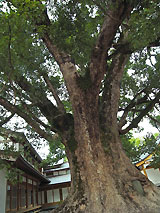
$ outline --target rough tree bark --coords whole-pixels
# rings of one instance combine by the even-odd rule
[[[128,1],[118,0],[116,1],[110,1],[111,7],[106,9],[106,16],[102,27],[91,55],[89,68],[86,72],[86,77],[79,76],[75,65],[69,55],[59,50],[52,38],[50,34],[50,30],[42,35],[42,39],[48,49],[58,64],[63,75],[68,91],[73,110],[74,122],[74,128],[69,126],[69,122],[70,117],[64,113],[64,110],[54,92],[46,77],[45,79],[51,90],[61,110],[57,111],[55,107],[45,98],[36,105],[48,120],[53,129],[56,127],[57,132],[61,135],[65,146],[67,155],[70,165],[72,180],[70,194],[63,204],[57,209],[52,212],[57,213],[160,213],[160,191],[135,168],[127,157],[122,148],[119,128],[117,120],[118,105],[120,93],[120,84],[127,59],[132,51],[127,49],[128,46],[124,44],[113,53],[112,62],[108,70],[107,63],[109,49],[111,48],[118,29],[124,19],[129,18],[133,7],[132,3],[140,1]],[[22,117],[43,137],[48,139],[42,130],[30,119],[27,120],[25,113],[18,110],[2,98],[0,98],[0,104],[8,109]],[[35,28],[40,25],[49,27],[51,23],[47,16],[46,10],[42,21],[36,20],[34,24]],[[104,80],[104,89],[100,102],[99,97],[100,89],[102,80]],[[19,82],[21,88],[30,92],[27,83],[24,89],[24,81],[22,86]],[[58,120],[62,120],[55,126]],[[65,127],[66,119],[68,123]],[[85,88],[83,81],[86,82]]]
[[[70,96],[70,100],[72,104],[74,116],[74,131],[71,130],[63,131],[61,133],[66,149],[70,165],[72,177],[72,181],[70,194],[61,207],[54,211],[54,213],[116,213],[120,212],[127,213],[138,213],[143,212],[152,213],[156,213],[160,212],[160,192],[153,184],[146,179],[130,161],[124,152],[122,148],[117,120],[118,105],[120,93],[120,84],[126,62],[129,56],[125,53],[118,52],[112,59],[112,64],[106,73],[106,65],[107,52],[119,26],[122,21],[132,9],[132,7],[119,1],[119,7],[115,10],[109,11],[94,49],[93,50],[89,70],[86,74],[89,86],[84,88],[83,85],[84,78],[79,77],[75,66],[68,55],[57,50],[50,39],[48,35],[44,35],[43,40],[46,45],[58,63],[62,72]],[[105,72],[106,74],[105,86],[102,97],[101,105],[99,107],[99,93],[101,82],[104,78]]]
[[[146,179],[130,161],[124,152],[122,148],[118,127],[117,120],[118,103],[120,91],[120,80],[121,80],[125,64],[128,56],[117,55],[113,61],[113,67],[105,83],[108,84],[104,92],[104,104],[100,109],[98,103],[98,92],[99,88],[94,86],[87,89],[81,89],[74,79],[77,75],[73,72],[74,66],[66,62],[63,68],[66,83],[71,81],[71,76],[70,72],[74,73],[72,80],[72,84],[67,84],[71,99],[74,113],[74,132],[72,132],[72,136],[68,137],[70,133],[68,133],[66,138],[66,131],[63,135],[71,170],[72,177],[72,181],[70,194],[67,199],[60,208],[54,211],[54,213],[58,212],[63,213],[118,213],[116,212],[131,213],[139,212],[155,213],[160,211],[159,200],[160,191],[150,181]]]
[[[130,213],[141,212],[154,213],[159,212],[159,193],[155,186],[148,181],[131,163],[124,153],[121,146],[118,134],[112,134],[112,138],[104,139],[108,147],[104,149],[102,142],[97,136],[97,138],[90,136],[89,129],[88,131],[84,124],[84,129],[77,132],[79,139],[84,144],[80,146],[74,151],[72,150],[69,155],[72,178],[71,190],[67,200],[63,203],[61,207],[53,212],[73,213],[71,212],[82,213],[115,213],[119,212]],[[93,127],[93,123],[89,125]]]

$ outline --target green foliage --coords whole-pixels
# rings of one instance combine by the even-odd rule
[[[53,5],[51,4],[50,12],[53,16],[53,20],[52,25],[50,29],[50,32],[54,39],[56,44],[62,49],[70,53],[75,60],[76,64],[82,67],[86,64],[90,58],[91,50],[94,44],[98,34],[99,28],[102,23],[103,18],[102,13],[94,4],[92,1],[85,0],[80,2],[76,1],[61,2],[55,1]],[[55,9],[52,11],[52,7]]]
[[[72,106],[70,102],[71,101],[65,100],[62,102],[67,113],[68,111],[68,113],[72,112]]]
[[[135,163],[142,160],[143,156],[145,156],[145,154],[153,154],[153,160],[152,165],[156,166],[158,161],[160,157],[160,150],[158,140],[158,134],[152,135],[154,134],[149,134],[142,139],[138,138],[134,138],[132,133],[129,133],[121,137],[122,141],[122,144],[125,151],[127,155],[131,160],[134,164]]]
[[[81,75],[77,81],[79,87],[85,91],[89,88],[90,88],[92,84],[91,85],[91,81],[88,68],[85,69],[87,70],[83,73],[80,73]]]
[[[157,40],[158,37],[160,32],[160,26],[156,24],[158,23],[160,18],[159,1],[157,0],[153,1],[143,1],[145,2],[141,4],[143,5],[137,10],[134,10],[132,14],[131,18],[129,21],[130,28],[129,31],[129,36],[128,38],[129,40],[136,49],[138,48],[138,49],[142,47],[143,46],[147,46],[149,42],[150,43],[156,40]]]
[[[15,184],[22,182],[22,177],[23,173],[22,170],[19,169],[15,167],[14,163],[12,162],[8,162],[1,159],[0,160],[0,170],[3,169],[4,169],[4,170],[6,174],[6,179],[11,183],[14,185]]]
[[[15,132],[5,128],[1,127],[0,128],[0,170],[3,169],[5,170],[6,174],[6,178],[13,184],[15,184],[22,181],[22,176],[23,172],[22,170],[17,168],[16,165],[17,160],[19,160],[19,157],[23,157],[24,159],[32,164],[33,160],[32,162],[33,157],[32,159],[31,155],[31,145],[28,141],[25,136],[22,132]],[[34,165],[37,169],[39,167],[38,163],[36,166],[36,164]],[[33,138],[32,136],[32,140],[30,140],[32,143]]]
[[[160,78],[159,65],[159,60],[157,60],[159,56],[159,51],[156,50],[156,48],[151,48],[151,49],[140,51],[132,55],[131,59],[128,63],[125,68],[124,76],[121,83],[120,106],[121,109],[125,109],[128,105],[132,103],[133,104],[132,109],[133,110],[129,112],[127,119],[130,123],[133,119],[141,114],[142,110],[144,110],[148,105],[160,91],[160,87],[159,82]],[[152,114],[156,113],[156,110],[152,109]],[[157,109],[159,109],[159,105],[156,105]]]
[[[78,81],[78,86],[86,91],[91,85],[90,73],[89,66],[93,48],[95,45],[104,21],[108,16],[106,8],[108,1],[93,1],[89,0],[79,1],[50,1],[14,0],[8,3],[8,10],[0,10],[0,54],[1,58],[0,63],[0,96],[12,104],[19,111],[25,114],[28,120],[21,125],[15,124],[17,131],[20,127],[27,130],[26,136],[37,144],[42,142],[42,137],[49,141],[50,149],[50,153],[47,160],[43,162],[52,164],[65,156],[61,138],[58,136],[52,140],[52,136],[57,130],[54,124],[56,118],[60,116],[61,112],[54,114],[56,106],[53,96],[53,89],[59,96],[61,101],[64,106],[65,112],[73,114],[71,105],[65,83],[53,56],[49,52],[42,40],[44,34],[47,33],[54,44],[61,50],[70,54],[74,62],[79,69],[80,77]],[[123,112],[133,101],[133,105],[129,111],[126,120],[126,124],[130,123],[141,114],[152,101],[160,91],[160,74],[159,70],[160,66],[160,58],[159,49],[150,47],[153,42],[158,40],[160,32],[160,27],[158,24],[160,16],[159,4],[158,0],[153,1],[140,1],[137,7],[137,1],[134,1],[135,7],[130,16],[130,20],[125,19],[114,38],[108,53],[111,56],[115,54],[117,50],[115,46],[121,45],[121,40],[129,45],[134,52],[125,68],[124,75],[121,83],[120,94],[119,111]],[[123,136],[122,140],[126,151],[133,161],[138,160],[143,152],[150,152],[154,150],[149,145],[151,141],[156,141],[152,137],[142,142],[130,135]],[[10,111],[0,105],[0,121],[4,121],[8,116]],[[43,132],[50,136],[45,138],[44,134],[39,134],[34,124],[36,123]],[[112,58],[103,63],[103,67],[112,65]],[[45,78],[47,76],[53,88],[50,88],[47,84]],[[50,22],[47,18],[46,11],[48,11]],[[151,109],[149,113],[154,114],[154,109]],[[104,87],[104,78],[101,86]],[[29,121],[36,122],[31,125]],[[159,111],[159,104],[156,105]],[[70,141],[71,146],[73,141]]]
[[[150,122],[153,126],[157,128],[160,133],[160,115],[156,115],[158,116],[153,116],[152,120],[150,120]]]
[[[49,143],[49,154],[48,154],[46,159],[43,160],[41,165],[45,167],[45,166],[50,165],[55,165],[53,164],[58,163],[59,160],[64,159],[66,161],[65,147],[64,146],[62,143],[62,140],[60,136],[56,134],[55,134],[53,139],[54,140]]]
[[[3,169],[4,169],[6,173],[6,177],[8,181],[9,181],[13,184],[15,184],[20,181],[21,181],[21,175],[24,173],[21,170],[15,167],[15,162],[14,162],[18,157],[20,155],[20,151],[16,151],[15,147],[14,145],[10,145],[6,142],[5,141],[3,148],[4,149],[0,151],[1,158],[0,159],[0,170]],[[18,178],[19,176],[20,178],[20,179]]]

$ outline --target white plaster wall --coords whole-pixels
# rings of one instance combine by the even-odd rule
[[[41,198],[41,192],[38,192],[38,204],[41,204],[42,203]]]
[[[47,199],[48,203],[52,203],[53,201],[53,195],[52,190],[48,190],[47,193]]]
[[[0,170],[0,213],[5,213],[6,198],[6,187],[7,181],[5,177],[5,171],[4,170]]]
[[[44,197],[44,191],[42,191],[42,204],[46,203],[45,202]]]
[[[54,202],[59,202],[60,200],[60,198],[59,189],[54,189]]]
[[[68,188],[62,188],[63,201],[64,200],[65,200],[68,195]]]
[[[160,173],[159,169],[156,169],[152,168],[150,169],[146,169],[146,174],[147,172],[148,179],[156,185],[159,185],[160,183]]]

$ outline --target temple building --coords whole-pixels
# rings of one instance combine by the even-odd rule
[[[143,174],[152,182],[157,186],[160,187],[160,168],[156,168],[156,169],[151,166],[151,162],[153,161],[152,154],[148,155],[146,155],[142,160],[136,163],[136,165]]]
[[[56,208],[64,201],[68,194],[70,189],[71,181],[71,177],[70,170],[68,162],[64,162],[53,166],[48,166],[43,169],[41,165],[42,160],[31,144],[27,141],[25,137],[21,137],[21,140],[19,141],[14,137],[10,136],[7,140],[0,136],[0,213],[12,213],[35,212],[42,212]],[[136,167],[148,178],[152,181],[155,185],[160,186],[160,169],[155,169],[150,166],[152,159],[152,155],[148,155],[141,160],[142,161],[136,163]],[[17,180],[15,184],[7,179],[7,172],[2,166],[2,162],[7,163],[12,171],[9,175],[14,175],[14,171],[18,169],[18,173],[15,173],[15,177]],[[9,149],[5,152],[5,143]],[[9,150],[14,154],[9,154]]]
[[[69,190],[71,181],[71,177],[68,162],[64,163],[54,166],[46,168],[42,168],[41,165],[42,159],[28,141],[18,142],[12,137],[7,142],[17,155],[6,156],[4,153],[5,152],[3,146],[6,142],[1,136],[0,141],[1,148],[0,155],[1,160],[7,162],[11,167],[14,170],[18,169],[19,173],[16,177],[18,181],[14,184],[8,181],[6,177],[7,173],[5,170],[0,168],[0,213],[11,212],[37,212],[46,209],[51,209],[55,208],[67,197]]]

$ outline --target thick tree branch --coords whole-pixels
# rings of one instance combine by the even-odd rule
[[[11,82],[9,86],[9,90],[13,91],[12,90],[14,91],[14,96],[18,97],[19,100],[23,102],[23,100],[27,100],[26,101],[32,102],[31,98],[28,96],[29,95],[23,92],[21,92],[23,91],[18,88],[18,90],[13,84],[13,82]]]
[[[30,96],[30,97],[33,104],[38,107],[41,112],[46,118],[54,129],[55,132],[60,131],[64,131],[70,128],[70,124],[71,126],[73,123],[73,119],[72,115],[66,113],[62,113],[46,96],[46,94],[42,91],[44,90],[35,89],[26,79],[22,78],[21,78],[15,82]]]
[[[118,124],[119,129],[120,129],[127,123],[126,119],[128,114],[131,110],[131,109],[137,105],[144,103],[146,103],[147,98],[148,96],[146,95],[143,97],[137,100],[136,100],[138,96],[144,92],[145,92],[145,89],[143,89],[143,90],[136,94],[135,96],[131,101],[129,105],[125,108],[122,116]]]
[[[65,113],[65,111],[64,106],[56,92],[54,88],[47,75],[45,75],[43,76],[45,81],[49,88],[52,93],[52,94],[56,101],[59,111],[63,114]]]
[[[8,60],[9,68],[9,72],[7,76],[8,79],[10,80],[13,70],[14,72],[14,67],[12,63],[11,47],[11,43],[12,37],[11,27],[9,21],[8,22],[8,38],[9,36],[8,43]],[[5,84],[1,84],[3,85],[0,90],[0,93],[4,91],[6,88],[6,84],[4,83]]]
[[[101,4],[99,0],[92,0],[92,2],[104,13],[102,14],[106,14],[106,10],[105,9],[104,4],[103,2],[103,7]],[[106,5],[105,4],[105,6],[106,6]]]
[[[39,108],[42,113],[48,120],[52,125],[52,122],[53,118],[61,114],[61,113],[53,103],[47,98],[45,92],[44,94],[43,90],[37,89],[32,86],[27,80],[23,78],[19,78],[19,81],[17,78],[16,82],[22,89],[23,90],[30,96],[32,103]]]
[[[9,34],[8,49],[8,61],[10,69],[9,77],[9,79],[11,74],[14,70],[14,67],[12,63],[12,59],[11,48],[11,42],[12,36],[10,23],[8,21],[8,28]]]
[[[132,9],[132,6],[130,5],[125,1],[116,1],[116,4],[111,6],[111,7],[107,12],[107,16],[106,16],[100,33],[98,38],[94,49],[92,55],[90,67],[90,72],[91,78],[93,82],[101,81],[102,78],[106,70],[106,63],[107,53],[113,42],[113,39],[120,25],[125,18],[128,17]]]
[[[155,125],[158,129],[158,127],[159,125],[160,127],[160,121],[159,121],[150,115],[149,114],[147,115],[156,125]],[[158,124],[158,126],[157,125]]]
[[[18,107],[13,105],[5,99],[4,98],[0,96],[0,104],[9,111],[13,113],[15,113],[24,119],[38,134],[42,137],[49,141],[50,139],[51,141],[51,135],[48,133],[47,133],[39,127],[39,123],[38,125],[37,123],[33,118],[29,117],[26,113],[21,111]]]
[[[109,69],[108,74],[106,77],[104,85],[104,90],[102,96],[102,100],[100,104],[100,113],[103,126],[109,125],[111,126],[114,122],[116,125],[117,121],[117,118],[118,106],[120,95],[120,84],[123,74],[125,64],[129,57],[128,55],[118,54],[120,55],[116,55],[111,64]]]
[[[143,49],[146,47],[147,48],[156,47],[160,46],[160,38],[159,38],[156,40],[151,42],[146,46],[141,46],[141,48],[137,47],[139,48],[137,48],[131,45],[131,44],[126,38],[126,41],[123,41],[115,44],[112,46],[116,49],[115,50],[112,54],[108,56],[108,59],[112,59],[115,55],[121,53],[126,54],[130,54]]]
[[[4,119],[4,120],[0,122],[0,126],[2,126],[11,120],[11,117],[12,119],[15,114],[16,113],[14,113],[13,113],[8,117]]]
[[[23,145],[24,144],[31,148],[35,154],[35,151],[32,146],[31,144],[27,139],[24,133],[22,132],[17,132],[6,128],[0,127],[0,129],[1,135],[5,137],[6,138],[7,138],[6,142],[10,141],[10,140],[14,142],[17,142]]]
[[[65,53],[64,51],[60,51],[58,48],[53,42],[50,38],[50,36],[46,33],[45,33],[42,38],[43,41],[51,54],[52,54],[59,65],[60,67],[63,64],[69,62],[67,63],[72,62],[71,56],[70,55]]]
[[[151,42],[148,46],[148,48],[155,47],[159,47],[160,45],[160,38],[159,36],[156,40]]]
[[[54,42],[51,38],[51,35],[50,35],[46,32],[45,31],[41,37],[41,38],[51,54],[54,58],[58,64],[62,73],[63,74],[66,85],[67,88],[70,95],[70,99],[72,103],[75,102],[76,99],[78,99],[77,94],[79,93],[75,93],[75,90],[79,91],[79,86],[77,85],[77,81],[79,77],[78,72],[77,74],[77,69],[73,61],[73,60],[69,54],[65,53],[65,51],[61,51]],[[45,19],[43,19],[43,23],[36,23],[35,26],[45,25],[45,26],[49,27],[51,26],[51,22],[50,21],[46,10],[44,10],[44,15]]]
[[[35,115],[32,111],[31,107],[33,107],[38,106],[40,111],[42,110],[39,108],[44,106],[42,105],[48,101],[50,101],[47,99],[46,101],[46,97],[45,94],[42,94],[42,89],[41,92],[38,96],[34,92],[33,94],[34,89],[32,85],[27,81],[24,78],[19,81],[17,81],[17,83],[20,82],[20,88],[22,85],[22,90],[24,90],[29,93],[27,94],[32,96],[29,99],[27,96],[27,100],[34,104],[30,105],[27,105],[23,100],[22,101],[20,96],[24,96],[23,93],[18,91],[12,84],[12,89],[15,90],[16,90],[16,94],[18,94],[20,99],[20,101],[22,105],[26,111],[31,117],[31,114],[34,120],[45,128],[50,129],[55,132],[58,130],[54,128],[54,126],[53,124],[51,128],[51,126],[47,125],[35,116]],[[56,114],[56,111],[55,114],[52,112],[52,107],[55,105],[49,107],[51,107],[50,113],[51,111],[52,113],[52,116],[50,114],[47,116],[47,109],[46,107],[45,114],[46,118],[50,118],[49,122],[50,121],[53,121],[51,120],[53,115],[54,116],[56,117],[59,113]],[[40,102],[37,103],[37,100],[40,101]],[[43,103],[41,101],[42,101],[43,98]],[[25,98],[26,100],[26,95]]]
[[[137,128],[137,127],[139,123],[143,118],[143,117],[147,115],[150,110],[155,106],[155,104],[159,102],[160,98],[160,91],[156,96],[146,107],[139,115],[139,116],[132,120],[131,124],[126,128],[123,130],[118,131],[121,133],[119,134],[125,134],[131,130],[131,129],[136,128]]]
[[[43,122],[37,117],[36,117],[34,113],[33,114],[30,108],[30,106],[25,103],[21,101],[21,103],[24,110],[25,108],[25,111],[29,113],[27,114],[32,117],[35,121],[48,130],[50,129],[50,130],[55,131],[57,130],[52,127],[48,125]]]
[[[78,90],[80,89],[77,84],[77,81],[79,77],[77,71],[75,64],[73,62],[71,56],[59,50],[53,43],[51,39],[50,39],[48,34],[44,34],[42,38],[48,49],[51,54],[52,54],[59,65],[62,73],[63,74],[66,85],[67,88],[70,95],[70,99],[72,103],[76,101],[74,100],[78,98],[76,94],[75,95],[75,90],[79,91]]]

